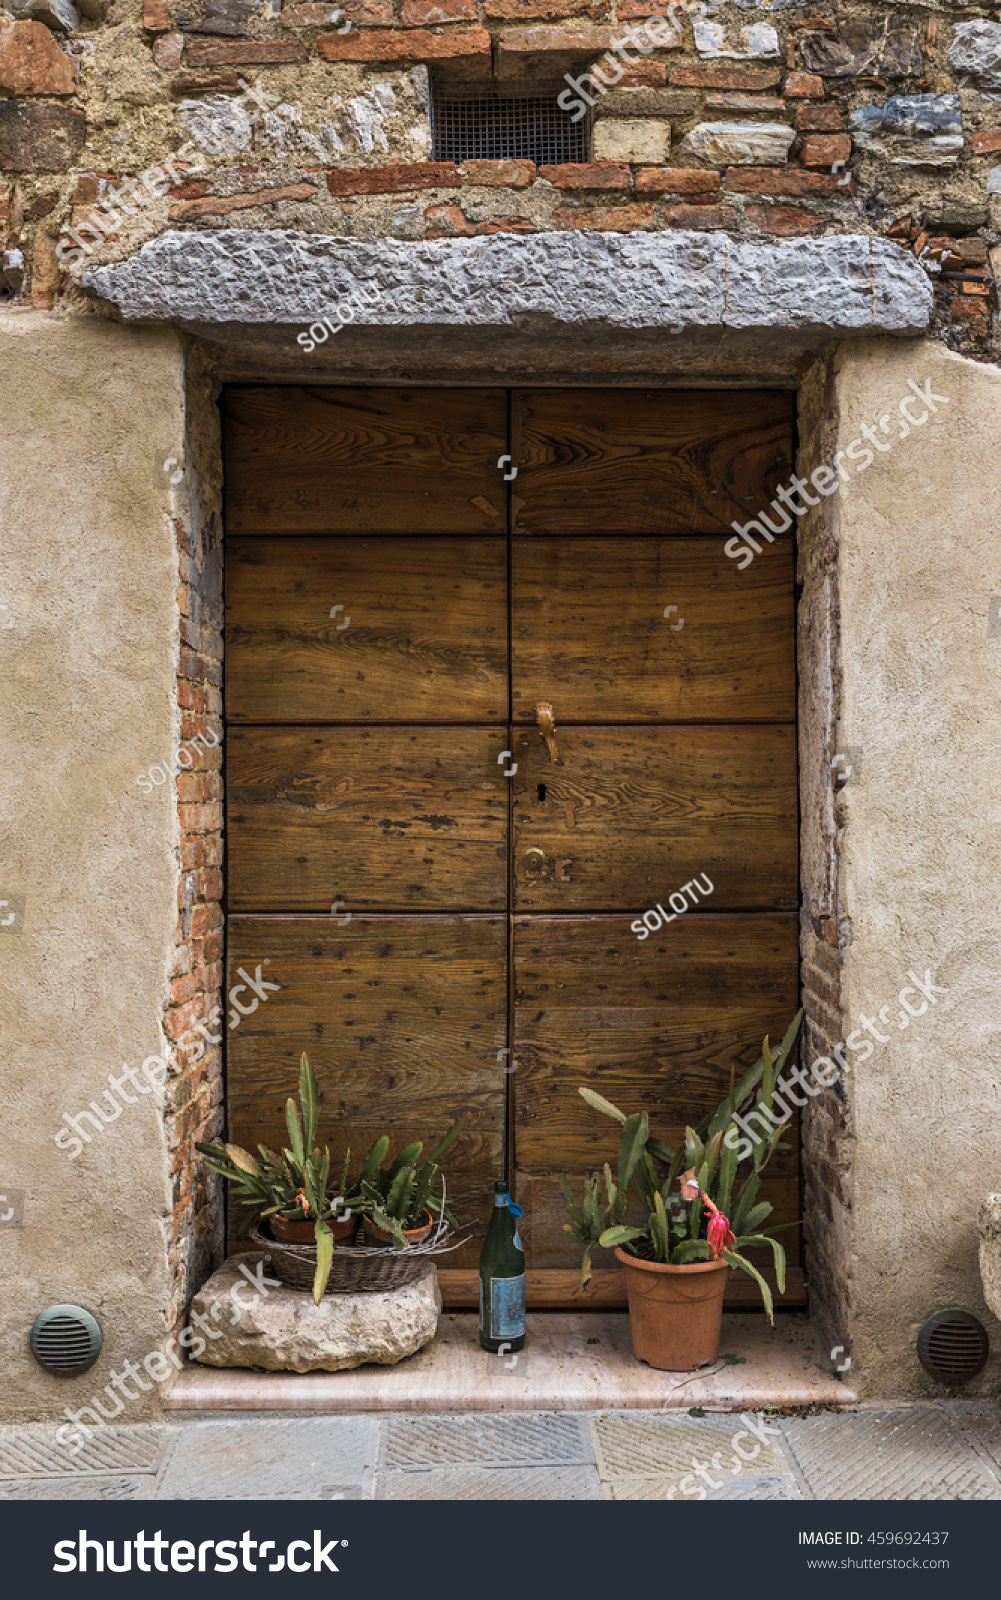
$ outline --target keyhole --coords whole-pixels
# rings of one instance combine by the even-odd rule
[[[546,786],[543,782],[538,785],[538,798],[540,802],[545,802],[546,798]]]

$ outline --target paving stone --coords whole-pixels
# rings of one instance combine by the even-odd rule
[[[956,1402],[943,1404],[942,1409],[954,1424],[969,1437],[973,1438],[1001,1474],[1001,1414],[996,1403]]]
[[[149,1475],[139,1475],[108,1477],[95,1475],[88,1475],[73,1479],[64,1477],[16,1480],[0,1483],[0,1501],[27,1500],[49,1501],[54,1500],[135,1500],[149,1498],[154,1481]]]
[[[418,1414],[388,1418],[384,1424],[381,1471],[393,1467],[424,1468],[466,1463],[501,1467],[550,1463],[593,1463],[593,1453],[582,1420],[572,1413],[491,1413],[477,1412],[453,1415]]]
[[[817,1500],[1001,1500],[1001,1487],[942,1409],[927,1407],[908,1410],[823,1415],[805,1419],[785,1419],[781,1424],[783,1435]]]
[[[379,1423],[368,1416],[312,1418],[276,1421],[255,1416],[230,1422],[186,1423],[170,1430],[177,1440],[154,1494],[157,1499],[321,1499],[358,1497],[375,1472]]]
[[[663,1474],[676,1484],[680,1477],[691,1473],[693,1461],[710,1468],[714,1454],[721,1456],[723,1467],[715,1476],[731,1475],[741,1456],[731,1445],[735,1435],[748,1432],[748,1418],[737,1414],[724,1418],[703,1419],[678,1416],[625,1413],[598,1417],[593,1423],[599,1471],[603,1479]],[[782,1453],[782,1440],[773,1423],[767,1425],[773,1442],[764,1444],[752,1433],[740,1442],[740,1448],[750,1455],[755,1444],[760,1444],[760,1452],[741,1471],[740,1476],[753,1465],[754,1474],[789,1474],[790,1469]]]
[[[595,1468],[550,1466],[543,1468],[487,1468],[453,1466],[423,1471],[379,1472],[375,1499],[380,1500],[597,1500],[602,1498],[600,1482]]]
[[[154,1474],[161,1463],[167,1444],[167,1429],[160,1425],[125,1427],[83,1425],[76,1429],[67,1424],[34,1424],[20,1428],[4,1429],[0,1434],[0,1481],[36,1478],[112,1476],[123,1471]]]

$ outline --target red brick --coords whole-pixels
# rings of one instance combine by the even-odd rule
[[[327,61],[425,61],[479,56],[489,59],[491,52],[491,38],[486,30],[476,28],[439,34],[418,30],[381,36],[325,34],[318,37],[317,46],[320,56]]]
[[[0,33],[0,90],[13,97],[50,96],[64,96],[76,93],[78,85],[78,64],[59,47],[52,32],[39,21],[14,22]]]
[[[478,228],[467,219],[459,206],[442,204],[428,208],[425,212],[425,232],[427,238],[442,238],[464,236],[474,236]]]
[[[637,170],[635,177],[635,188],[638,193],[668,193],[691,196],[702,195],[709,197],[718,196],[720,189],[720,176],[718,172],[692,168],[658,168],[650,167]]]
[[[565,207],[556,209],[549,224],[556,229],[563,229],[624,232],[652,226],[654,219],[654,209],[651,203],[633,203],[622,206],[605,208],[584,207],[578,208]]]
[[[844,128],[844,117],[840,108],[833,104],[797,107],[795,125],[798,131],[837,132]]]
[[[985,131],[973,133],[973,154],[978,155],[994,152],[1001,149],[1001,126],[995,126]]]
[[[617,15],[619,21],[639,19],[645,20],[652,15],[663,15],[663,11],[654,4],[650,4],[648,0],[619,0]],[[677,42],[665,46],[658,43],[658,48],[682,48],[684,43],[683,31],[679,28],[673,31]]]
[[[497,40],[501,53],[515,56],[556,54],[561,56],[591,54],[596,55],[617,43],[624,42],[624,29],[610,27],[572,25],[566,28],[541,26],[507,29],[500,33]]]
[[[178,816],[181,827],[188,833],[209,833],[220,829],[222,824],[222,806],[210,804],[203,805],[193,804],[178,805]]]
[[[152,47],[153,62],[159,70],[166,72],[175,70],[180,66],[184,49],[184,36],[179,32],[173,32],[156,39]]]
[[[832,135],[808,134],[802,140],[800,159],[805,167],[826,167],[829,171],[836,162],[846,163],[851,158],[851,138],[848,134]]]
[[[783,88],[783,93],[786,98],[813,99],[823,100],[825,91],[823,79],[811,73],[798,71],[788,73]]]
[[[659,87],[665,85],[667,80],[667,68],[665,63],[654,61],[646,61],[627,66],[616,86],[620,89]]]
[[[714,89],[725,89],[743,92],[755,92],[780,85],[782,74],[780,68],[743,69],[701,65],[696,65],[671,69],[669,80],[671,86]]]
[[[719,206],[693,204],[673,206],[664,206],[662,214],[664,226],[718,231],[736,227],[740,220],[739,213],[725,206]]]
[[[347,0],[343,6],[313,3],[306,3],[283,7],[279,20],[282,27],[330,27],[336,24],[335,12],[340,9],[348,21],[359,27],[393,27],[393,13],[392,0]]]
[[[490,20],[516,21],[523,20],[556,20],[585,15],[594,21],[609,16],[609,6],[606,0],[484,0],[483,8],[485,17]]]
[[[629,164],[609,162],[588,163],[553,165],[542,165],[539,169],[539,176],[562,189],[598,190],[603,189],[628,189],[633,185]]]
[[[60,264],[56,254],[56,242],[44,228],[40,227],[36,231],[32,253],[31,276],[31,291],[32,305],[37,309],[51,309],[60,283]]]
[[[219,905],[208,904],[195,906],[191,913],[190,931],[193,938],[202,937],[222,925],[222,913]]]
[[[452,162],[417,162],[413,163],[388,163],[382,166],[337,168],[327,171],[326,180],[330,194],[337,195],[391,193],[428,189],[461,187],[458,170]]]
[[[402,25],[409,27],[429,27],[433,25],[477,20],[476,0],[403,0],[400,15]]]
[[[228,42],[196,41],[187,36],[184,48],[184,64],[191,67],[206,67],[236,65],[265,65],[307,62],[309,53],[305,46],[298,42],[246,40]]]
[[[171,25],[168,10],[167,0],[143,0],[143,28],[150,32],[163,33],[170,31]]]
[[[817,173],[788,168],[773,169],[748,167],[727,169],[725,187],[729,193],[748,193],[797,197],[813,194],[850,193],[850,183],[839,185],[839,178],[845,178],[848,174]]]
[[[59,196],[54,194],[42,194],[31,201],[25,209],[25,218],[29,221],[35,221],[51,213],[59,201]]]
[[[224,214],[261,205],[266,205],[287,200],[305,200],[314,197],[319,191],[315,185],[300,183],[225,197],[209,197],[178,202],[170,207],[168,215],[170,221],[184,221],[205,215]]]
[[[496,160],[474,159],[463,162],[462,175],[466,182],[477,185],[523,189],[534,183],[537,173],[535,162],[528,160]]]
[[[748,205],[746,213],[749,219],[763,231],[782,236],[819,232],[833,219],[824,214],[817,215],[793,206]]]

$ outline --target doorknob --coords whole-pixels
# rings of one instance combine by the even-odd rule
[[[536,707],[537,723],[550,760],[555,763],[558,758],[557,754],[556,731],[553,707],[549,702],[539,702]]]
[[[525,851],[522,857],[522,864],[526,871],[534,873],[542,870],[545,864],[545,852],[536,846]]]

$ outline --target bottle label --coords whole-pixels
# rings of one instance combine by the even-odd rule
[[[525,1334],[525,1274],[512,1277],[490,1279],[491,1316],[490,1338],[520,1337]]]

